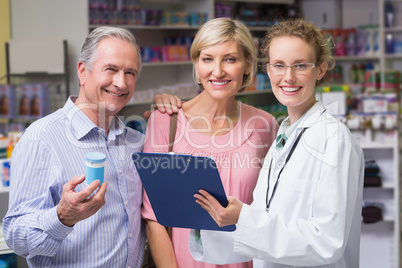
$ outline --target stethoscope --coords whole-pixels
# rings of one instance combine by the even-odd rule
[[[303,128],[299,134],[292,147],[281,169],[275,182],[272,194],[270,198],[268,200],[268,195],[270,187],[270,178],[272,162],[273,158],[271,158],[268,174],[267,188],[266,195],[266,210],[268,213],[270,205],[276,191],[279,181],[281,174],[285,166],[291,157],[296,147],[299,142],[301,137],[307,128]]]
[[[268,199],[269,190],[270,186],[270,177],[272,162],[273,158],[271,158],[268,174],[267,188],[266,195],[266,210],[268,213],[270,205],[276,191],[282,171],[292,155],[301,137],[307,128],[308,127],[306,127],[302,129],[295,141],[281,169],[275,182],[272,194],[270,198]],[[320,117],[324,112],[328,109],[324,109],[320,114]]]

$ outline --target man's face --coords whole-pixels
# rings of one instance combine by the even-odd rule
[[[120,111],[131,98],[133,94],[138,73],[138,57],[136,48],[130,42],[115,38],[105,38],[98,45],[96,58],[91,70],[81,62],[78,65],[78,73],[81,87],[79,96],[77,100],[79,104],[90,104],[92,113],[96,112],[98,117],[102,115],[111,116]]]

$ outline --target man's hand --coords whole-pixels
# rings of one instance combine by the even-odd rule
[[[86,186],[83,190],[77,193],[74,190],[76,186],[84,181],[86,175],[84,175],[74,177],[63,186],[63,190],[62,195],[60,202],[57,207],[57,212],[60,222],[67,226],[71,227],[78,222],[87,218],[95,214],[105,203],[105,195],[107,187],[107,182],[104,182],[101,186],[99,180],[93,181],[90,185]],[[92,196],[90,195],[99,187],[98,191]]]
[[[165,93],[160,95],[155,95],[153,101],[153,105],[154,109],[158,109],[161,113],[167,113],[170,115],[174,113],[177,113],[179,108],[181,108],[182,104],[182,102],[180,98],[174,95],[170,95]],[[149,118],[152,112],[152,111],[149,110],[144,113],[144,117],[147,119]]]
[[[196,199],[196,203],[200,204],[202,208],[206,210],[217,224],[220,228],[228,225],[237,224],[239,217],[243,204],[242,202],[234,197],[230,196],[227,198],[229,203],[226,208],[221,205],[214,197],[204,190],[199,190],[199,194],[195,194],[194,196],[197,200]]]

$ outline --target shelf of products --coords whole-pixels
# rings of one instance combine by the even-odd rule
[[[363,2],[342,0],[341,23],[345,28],[329,29],[337,46],[333,49],[337,66],[331,73],[329,78],[332,82],[327,89],[334,88],[339,92],[344,90],[348,108],[346,123],[362,146],[366,161],[374,161],[380,170],[371,179],[381,179],[381,185],[365,187],[363,195],[363,216],[367,206],[372,210],[371,204],[379,213],[377,220],[368,223],[363,220],[361,237],[360,266],[367,268],[382,267],[399,268],[400,226],[399,182],[400,178],[399,161],[400,150],[399,135],[398,131],[401,105],[401,99],[399,95],[401,81],[402,45],[402,26],[394,23],[400,23],[402,18],[398,12],[402,7],[402,1],[372,0],[364,2],[365,8],[356,10]],[[393,18],[392,22],[386,19]],[[393,9],[393,15],[389,14]]]
[[[357,100],[367,106],[366,110],[377,101],[369,97],[381,97],[391,108],[394,115],[399,115],[400,100],[397,96],[394,102],[388,92],[380,92],[384,87],[390,70],[401,70],[402,55],[398,51],[398,41],[394,43],[394,53],[387,53],[386,46],[386,40],[387,34],[392,34],[395,41],[402,36],[402,25],[385,26],[385,8],[387,0],[354,1],[340,0],[329,0],[337,3],[341,3],[342,9],[339,21],[344,20],[351,12],[357,21],[361,18],[360,12],[366,12],[368,18],[364,23],[360,21],[346,27],[344,32],[337,31],[334,38],[337,45],[335,57],[338,66],[330,76],[337,89],[344,83],[348,86],[349,90],[345,95],[345,102],[351,100],[350,96],[359,96]],[[365,201],[380,201],[384,203],[386,208],[382,221],[371,224],[363,224],[361,256],[361,267],[399,267],[399,202],[399,137],[393,136],[386,131],[381,134],[376,131],[361,131],[356,133],[363,148],[366,158],[377,161],[384,177],[381,187],[365,188]],[[157,5],[154,1],[147,1],[145,9],[161,8],[165,11],[176,12],[178,16],[196,11],[205,13],[208,20],[217,16],[232,16],[245,22],[256,37],[256,43],[259,44],[268,26],[275,22],[276,16],[284,17],[298,13],[296,4],[305,1],[277,1],[255,0],[248,1],[230,0],[222,0],[176,1],[170,5],[163,1],[159,0]],[[192,83],[191,62],[173,63],[145,63],[143,72],[136,86],[136,91],[148,91],[149,98],[164,86],[182,83]],[[188,25],[146,25],[122,26],[132,30],[142,43],[146,46],[165,46],[164,37],[171,37],[176,28],[181,36],[190,36],[194,34],[198,26],[192,24],[191,19],[185,19]],[[272,94],[269,90],[239,93],[236,98],[241,101],[266,109],[265,104],[275,108],[271,112],[279,118],[285,116]],[[123,115],[142,114],[144,110],[150,109],[150,99],[129,105],[123,109]],[[368,42],[369,46],[360,46],[360,52],[350,52],[350,41],[359,35],[359,40]],[[330,18],[330,13],[338,10],[318,10],[314,9],[314,13]],[[402,10],[402,1],[391,1],[395,5],[395,10]],[[369,119],[374,113],[363,113],[359,112],[357,116]],[[269,11],[263,8],[256,9],[263,1],[265,5],[271,5]],[[369,86],[371,90],[369,96],[360,96]],[[279,4],[287,4],[287,11],[283,13]],[[346,38],[344,48],[338,38]],[[255,20],[261,12],[265,12],[262,19]],[[145,1],[134,1],[142,7]],[[371,76],[375,78],[371,81],[365,80]],[[396,18],[395,22],[402,21],[402,18]],[[92,29],[97,25],[90,25],[88,29]],[[159,74],[156,82],[154,73]],[[387,116],[387,111],[380,115]],[[312,1],[315,6],[317,1]],[[364,8],[360,5],[364,3]]]
[[[363,194],[363,198],[366,205],[372,205],[381,209],[382,215],[382,219],[372,223],[362,224],[361,247],[361,267],[399,267],[399,211],[399,171],[398,167],[399,163],[399,147],[397,141],[390,146],[393,148],[376,146],[372,149],[364,149],[365,161],[373,160],[377,163],[380,170],[379,175],[382,180],[382,187],[365,187]]]
[[[10,131],[22,131],[32,122],[56,110],[64,105],[65,97],[70,95],[68,61],[68,44],[66,40],[48,38],[50,39],[23,39],[9,40],[6,44],[6,70],[7,84],[0,84],[0,134],[7,136]]]
[[[209,19],[216,17],[232,17],[242,21],[249,26],[255,38],[255,44],[259,46],[268,26],[273,24],[278,18],[300,15],[294,0],[244,1],[230,1],[208,0],[190,1],[182,0],[174,1],[158,0],[144,1],[138,0],[126,1],[121,6],[111,3],[107,4],[103,1],[91,0],[88,7],[89,13],[89,31],[101,25],[116,25],[131,30],[139,41],[141,48],[144,68],[136,85],[133,102],[128,104],[121,112],[122,116],[128,117],[134,114],[141,115],[150,108],[153,96],[162,92],[175,94],[185,100],[198,94],[198,89],[193,87],[182,94],[182,86],[193,84],[192,63],[189,59],[189,50],[194,36],[199,26]],[[265,73],[255,79],[256,84],[250,89],[259,91],[265,88],[270,84]],[[159,75],[155,80],[155,73]]]

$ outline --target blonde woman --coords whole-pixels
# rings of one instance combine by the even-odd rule
[[[182,108],[178,110],[177,132],[173,152],[207,156],[214,156],[226,193],[235,197],[247,204],[252,203],[252,193],[256,183],[263,159],[275,137],[278,126],[273,116],[263,111],[235,100],[235,94],[243,90],[251,84],[257,68],[257,62],[256,53],[251,34],[245,25],[238,21],[224,18],[210,20],[202,26],[196,35],[190,51],[192,60],[194,64],[194,74],[196,82],[202,90],[198,96],[182,104]],[[151,206],[145,192],[144,193],[142,216],[146,221],[146,232],[153,257],[157,267],[180,267],[184,268],[211,267],[218,267],[215,265],[195,261],[190,254],[188,243],[190,229],[173,228],[171,239],[164,227],[157,222]],[[152,113],[148,123],[144,152],[155,152],[168,151],[170,116],[157,111]],[[223,267],[252,267],[252,263],[239,261],[239,263]]]

